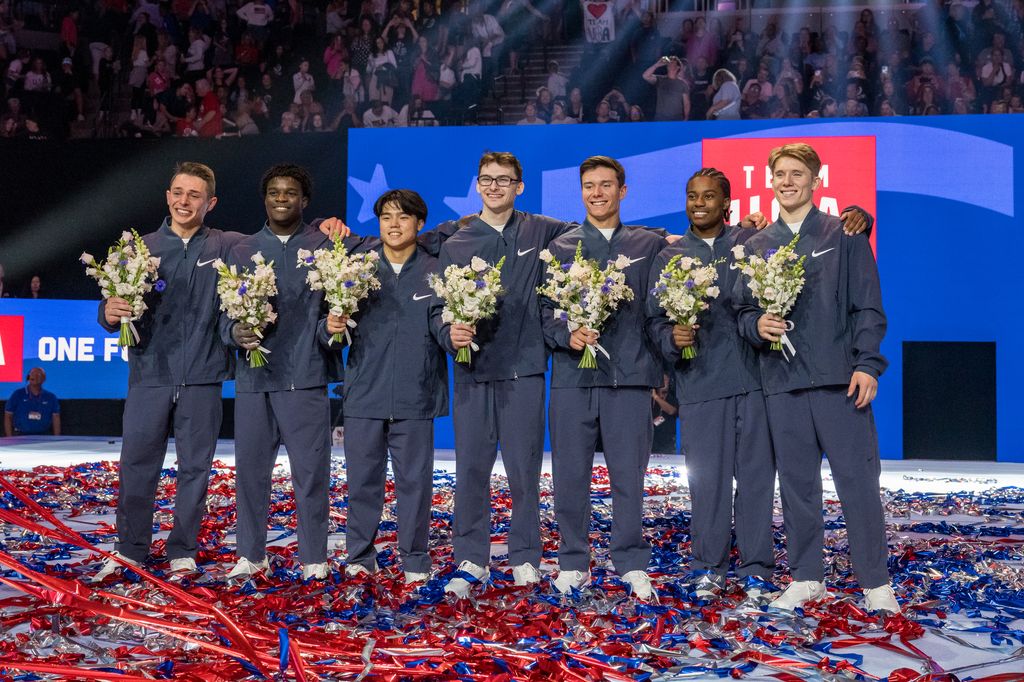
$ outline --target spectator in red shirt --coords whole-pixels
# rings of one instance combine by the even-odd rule
[[[63,18],[60,31],[60,39],[63,47],[66,52],[63,56],[71,56],[75,53],[78,43],[78,30],[77,21],[79,17],[79,9],[73,9]]]
[[[197,126],[197,109],[195,104],[189,104],[184,117],[177,120],[175,127],[176,135],[180,137],[194,137],[198,135]]]
[[[217,137],[223,133],[223,115],[220,101],[212,90],[207,79],[203,78],[196,81],[196,94],[200,101],[199,106],[198,118],[195,125],[200,137]]]

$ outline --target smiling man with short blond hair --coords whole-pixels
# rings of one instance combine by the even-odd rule
[[[820,183],[821,160],[810,144],[792,143],[773,149],[769,157],[772,186],[781,211],[777,222],[745,242],[747,253],[762,253],[787,245],[798,234],[796,253],[805,258],[805,284],[787,320],[759,309],[744,278],[738,279],[734,288],[740,334],[757,349],[780,483],[792,583],[771,605],[788,610],[828,596],[824,582],[821,456],[826,453],[846,521],[853,567],[869,610],[896,612],[900,610],[889,582],[885,525],[879,490],[880,459],[871,403],[877,392],[878,378],[889,364],[879,349],[886,330],[877,266],[866,234],[846,235],[839,218],[826,215],[814,207],[813,196]],[[770,350],[769,342],[782,341],[785,352]]]

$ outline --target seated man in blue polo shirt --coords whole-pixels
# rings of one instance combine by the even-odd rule
[[[16,435],[34,435],[47,434],[60,435],[61,430],[59,401],[54,394],[41,388],[47,376],[41,368],[32,368],[27,376],[27,386],[16,390],[10,397],[5,406],[4,422],[5,436],[10,437]]]

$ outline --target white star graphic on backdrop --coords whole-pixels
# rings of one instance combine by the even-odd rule
[[[480,212],[481,201],[479,195],[476,191],[476,176],[470,178],[468,193],[464,196],[445,196],[444,203],[456,213],[460,217]]]
[[[382,164],[376,164],[375,168],[369,181],[360,180],[352,176],[347,179],[363,200],[357,218],[358,222],[362,223],[371,220],[375,215],[373,209],[375,201],[380,195],[389,190],[389,188]]]

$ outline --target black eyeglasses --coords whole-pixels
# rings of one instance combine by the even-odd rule
[[[504,175],[495,177],[484,175],[482,175],[477,178],[478,183],[482,186],[486,187],[495,184],[499,187],[508,187],[515,182],[519,182],[519,179]]]

